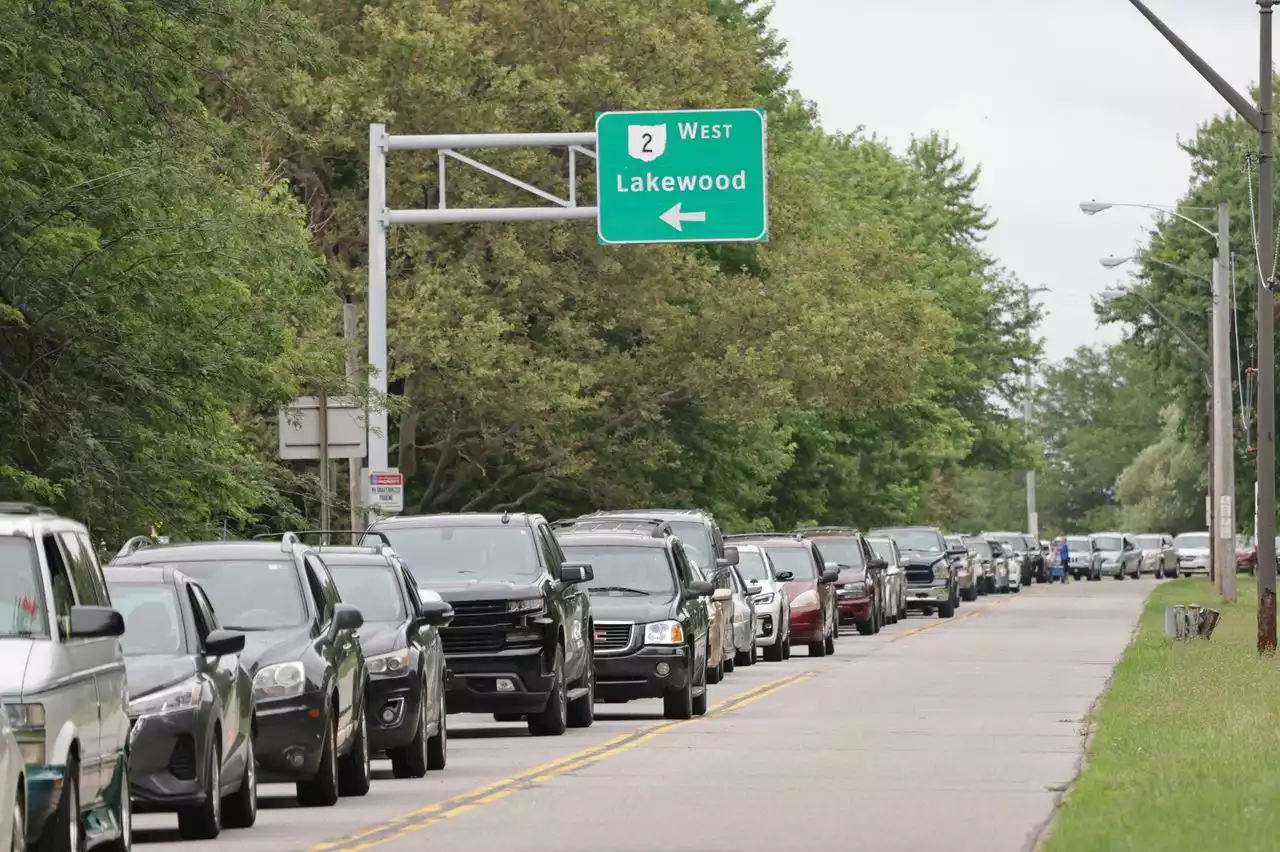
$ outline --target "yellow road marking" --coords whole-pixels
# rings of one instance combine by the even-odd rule
[[[710,707],[704,716],[643,726],[605,742],[471,790],[443,801],[400,816],[365,830],[337,840],[318,843],[309,848],[309,852],[360,852],[506,797],[518,791],[542,784],[559,776],[596,763],[604,759],[631,749],[673,729],[732,712],[752,702],[816,675],[818,671],[808,670],[789,675],[753,688]]]

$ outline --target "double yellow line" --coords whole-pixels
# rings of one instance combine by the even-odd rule
[[[712,706],[704,716],[685,720],[664,722],[645,726],[597,745],[477,788],[443,801],[400,816],[370,829],[310,847],[309,852],[359,852],[415,832],[515,793],[547,782],[559,776],[588,766],[633,748],[673,729],[724,715],[794,684],[815,676],[818,672],[810,670],[796,673],[759,686]]]

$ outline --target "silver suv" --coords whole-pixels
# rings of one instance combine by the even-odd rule
[[[103,573],[84,526],[49,509],[28,504],[0,503],[0,695],[27,768],[27,838],[42,850],[74,852],[98,845],[127,852],[131,844],[127,743],[129,734],[124,656],[119,638],[125,630],[122,615],[111,608]]]

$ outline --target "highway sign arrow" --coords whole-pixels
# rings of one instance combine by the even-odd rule
[[[661,220],[665,222],[677,231],[682,231],[682,222],[706,222],[706,212],[681,212],[681,203],[678,202],[669,209],[660,215]]]

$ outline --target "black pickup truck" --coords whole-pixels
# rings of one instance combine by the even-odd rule
[[[959,603],[958,579],[952,563],[954,557],[964,555],[964,549],[949,549],[942,532],[934,527],[873,528],[867,535],[874,537],[889,538],[895,542],[906,561],[907,588],[907,607],[930,614],[936,609],[940,618],[952,618]]]
[[[466,513],[383,518],[368,531],[385,537],[410,570],[420,589],[433,591],[454,608],[453,621],[439,632],[450,673],[445,702],[449,713],[492,713],[498,721],[526,721],[531,734],[557,736],[568,727],[588,727],[594,720],[595,684],[591,603],[579,585],[593,578],[591,566],[567,562],[545,518],[527,513]]]

